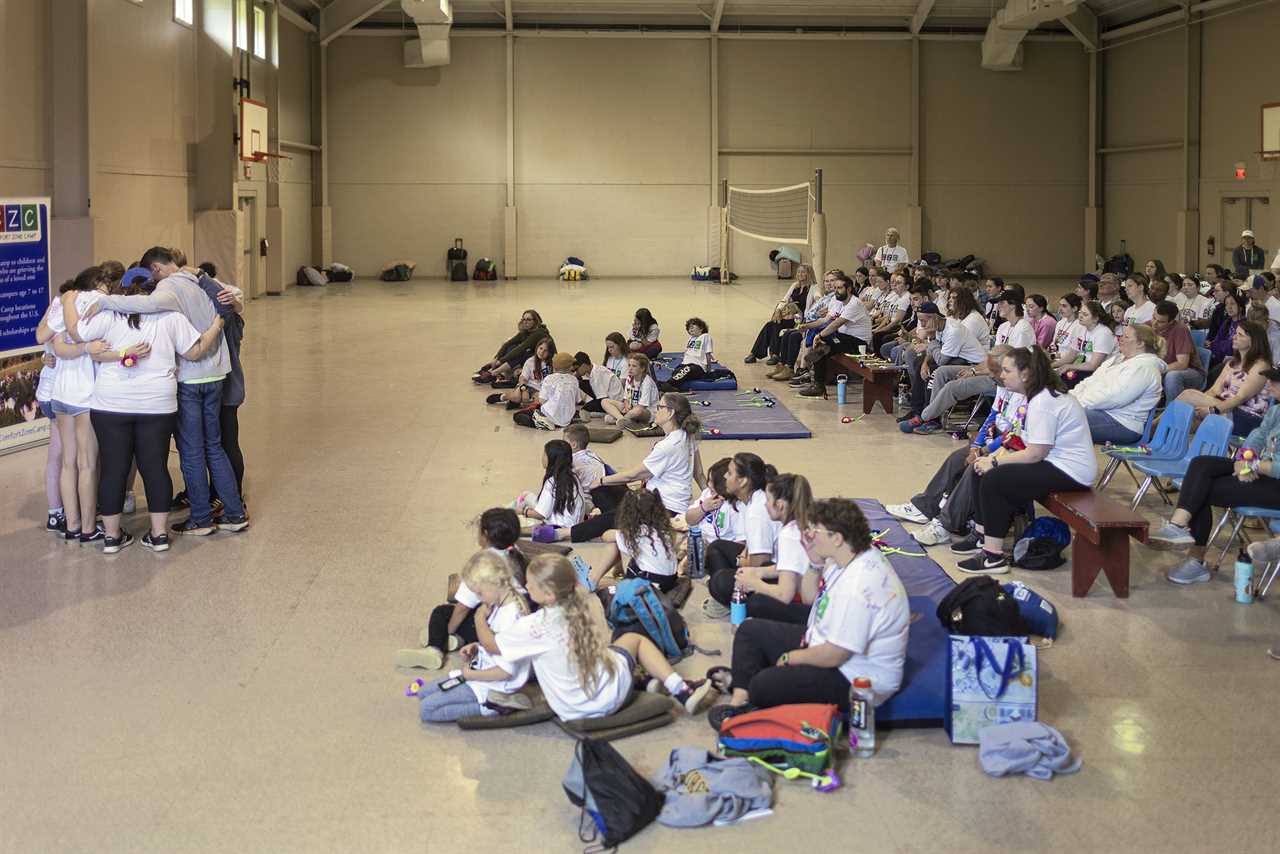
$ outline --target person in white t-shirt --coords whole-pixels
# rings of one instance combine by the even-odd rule
[[[43,344],[42,365],[36,390],[35,398],[41,414],[50,421],[50,435],[46,458],[45,477],[46,494],[48,506],[46,531],[65,536],[66,530],[65,508],[62,501],[60,480],[62,465],[62,440],[56,425],[56,416],[52,408],[52,396],[56,367],[56,358],[50,340],[54,333],[48,326],[50,318],[56,308],[60,316],[61,310],[60,298],[54,298],[50,303],[38,327],[37,341]],[[47,330],[47,334],[42,335],[40,330]]]
[[[628,346],[631,352],[637,352],[642,353],[651,359],[655,358],[663,351],[660,340],[661,328],[649,309],[641,307],[635,313]]]
[[[548,430],[564,428],[575,418],[579,404],[584,396],[574,372],[574,357],[568,353],[557,353],[552,359],[551,372],[544,377],[540,387],[527,403],[538,408],[531,411],[520,411],[513,414],[514,424]]]
[[[810,385],[799,392],[802,397],[826,397],[826,376],[830,355],[856,352],[860,346],[869,346],[872,335],[872,323],[865,307],[852,293],[848,279],[840,279],[836,285],[835,297],[827,325],[820,330],[815,340],[813,350],[809,357],[812,362],[812,373]]]
[[[542,458],[544,477],[538,494],[525,492],[517,499],[516,509],[523,517],[541,523],[534,526],[531,535],[534,542],[554,542],[556,530],[570,528],[582,521],[586,513],[586,498],[573,471],[573,451],[568,442],[562,439],[554,439],[545,443]]]
[[[707,486],[685,513],[685,520],[690,529],[697,527],[707,550],[722,540],[733,548],[734,559],[745,541],[745,530],[742,515],[743,507],[728,489],[726,479],[731,458],[725,457],[707,468]]]
[[[628,490],[617,509],[613,542],[609,545],[604,560],[595,564],[588,576],[593,589],[600,584],[601,579],[618,568],[622,569],[625,578],[640,578],[650,582],[662,593],[669,592],[677,583],[677,561],[674,529],[671,522],[671,516],[656,493],[645,490]]]
[[[419,718],[424,723],[452,722],[464,717],[493,716],[509,711],[530,709],[532,705],[528,697],[518,693],[527,682],[531,669],[527,661],[512,661],[500,655],[495,636],[513,627],[518,620],[529,612],[524,590],[517,585],[504,558],[490,549],[474,554],[462,571],[462,580],[481,599],[473,620],[478,640],[462,646],[458,653],[465,665],[448,678],[431,684],[413,683],[419,704]]]
[[[1182,279],[1180,290],[1173,298],[1180,310],[1180,317],[1187,326],[1193,328],[1205,328],[1209,321],[1218,303],[1213,297],[1200,294],[1200,282],[1195,278],[1188,276]]]
[[[747,595],[747,616],[793,623],[806,623],[812,600],[803,600],[801,581],[810,568],[810,561],[802,542],[803,532],[808,524],[808,515],[813,503],[811,488],[806,478],[800,474],[784,473],[769,482],[765,488],[769,518],[782,526],[778,531],[776,542],[776,558],[772,567],[739,566],[735,575],[735,582]]]
[[[588,505],[588,509],[594,507],[605,513],[613,513],[627,487],[620,486],[592,489],[611,470],[597,454],[589,448],[590,440],[590,432],[585,423],[575,421],[563,430],[563,438],[569,445],[573,453],[572,464],[573,471],[581,492]]]
[[[1083,303],[1080,297],[1073,293],[1063,295],[1058,304],[1058,322],[1055,328],[1053,339],[1048,350],[1051,360],[1056,360],[1063,351],[1064,347],[1069,347],[1074,340],[1080,335],[1077,319],[1077,314]]]
[[[672,373],[670,381],[659,386],[664,391],[685,391],[692,382],[700,380],[715,381],[732,374],[727,369],[711,367],[715,364],[712,338],[706,321],[697,317],[691,317],[686,323],[686,331],[689,336],[681,363]]]
[[[1150,325],[1156,304],[1148,298],[1149,282],[1143,274],[1135,273],[1126,278],[1124,285],[1126,295],[1132,304],[1125,309],[1123,316],[1123,324],[1127,326],[1137,323]]]
[[[891,697],[902,684],[911,616],[907,592],[887,559],[873,546],[868,523],[855,503],[847,499],[826,499],[815,503],[803,538],[806,551],[816,570],[804,573],[803,587],[813,602],[805,625],[749,618],[735,633],[731,670],[716,668],[707,675],[720,692],[730,692],[729,703],[711,709],[707,720],[718,729],[725,719],[756,708],[802,703],[834,704],[843,711],[848,711],[851,683],[858,678],[869,678],[877,707]]]
[[[103,552],[111,555],[132,544],[134,537],[120,528],[126,489],[134,461],[145,485],[151,529],[140,540],[145,548],[159,552],[169,549],[167,522],[174,489],[168,467],[170,440],[176,425],[178,406],[177,370],[179,358],[197,362],[222,343],[223,321],[219,315],[202,335],[180,312],[128,315],[105,310],[77,324],[76,332],[81,341],[102,341],[103,347],[91,357],[99,364],[91,398],[91,417],[101,457],[98,490],[98,509],[104,521]]]
[[[1025,298],[1021,292],[1006,288],[998,300],[999,315],[1004,321],[996,331],[994,344],[1006,344],[1014,348],[1029,348],[1037,345],[1035,330],[1031,324],[1025,317]]]
[[[395,666],[436,670],[443,667],[447,654],[480,639],[475,625],[476,611],[482,601],[480,595],[462,578],[451,600],[432,609],[427,624],[418,632],[419,647],[398,650],[394,658]],[[523,590],[527,561],[516,546],[521,530],[519,518],[513,509],[505,507],[486,509],[477,520],[477,545],[503,558],[517,588]]]
[[[738,502],[743,521],[744,539],[742,544],[722,542],[708,548],[706,558],[709,595],[703,606],[704,613],[713,619],[723,619],[727,617],[739,566],[771,567],[776,563],[778,535],[784,525],[770,516],[765,486],[777,476],[777,471],[754,453],[743,452],[732,456],[725,478],[726,487],[734,500]]]
[[[542,609],[522,617],[494,637],[499,656],[511,662],[529,661],[550,708],[562,721],[604,717],[622,709],[633,689],[635,667],[640,666],[689,714],[698,714],[715,700],[715,686],[708,680],[687,681],[671,668],[663,652],[647,637],[629,632],[609,643],[609,631],[599,599],[580,585],[572,562],[560,555],[543,555],[534,559],[528,567],[528,593]]]
[[[655,408],[655,420],[666,436],[657,442],[639,465],[602,478],[598,486],[621,485],[637,482],[644,484],[645,488],[658,493],[670,515],[684,512],[689,504],[692,491],[691,480],[703,489],[706,482],[698,445],[702,422],[693,414],[687,397],[669,392],[663,395]]]
[[[1061,346],[1057,358],[1051,363],[1054,370],[1061,374],[1069,387],[1081,381],[1100,366],[1102,362],[1117,350],[1117,340],[1112,330],[1113,322],[1108,312],[1096,300],[1083,304],[1077,316],[1077,336]]]
[[[515,381],[515,387],[491,394],[485,399],[488,404],[507,403],[511,409],[525,406],[535,397],[545,376],[552,372],[552,358],[556,353],[555,343],[551,337],[543,337],[536,344],[532,354],[523,364]]]
[[[607,399],[621,401],[623,392],[623,383],[620,377],[616,375],[606,366],[593,364],[589,355],[582,350],[574,354],[574,364],[573,369],[583,396],[586,400],[582,408],[588,412],[603,413],[603,401]]]
[[[659,395],[658,387],[650,374],[650,360],[642,353],[632,353],[628,358],[628,369],[624,381],[621,401],[609,399],[601,400],[602,408],[606,415],[604,420],[606,424],[614,424],[623,421],[642,424],[651,420],[653,416],[652,408],[656,405]]]
[[[626,340],[621,332],[613,332],[606,336],[605,345],[606,349],[602,358],[602,364],[615,374],[621,382],[627,371],[629,348]]]
[[[885,244],[877,249],[874,256],[874,264],[882,267],[891,273],[909,264],[910,258],[906,249],[899,245],[900,234],[897,228],[891,227],[886,230],[885,237]]]
[[[978,513],[974,536],[951,546],[953,553],[974,555],[958,564],[960,571],[972,574],[1007,574],[1011,567],[1003,549],[1014,516],[1031,502],[1056,491],[1088,490],[1098,471],[1090,428],[1082,405],[1066,392],[1060,376],[1054,371],[1043,349],[1016,349],[1003,359],[1002,376],[1005,387],[1027,398],[1021,435],[1025,448],[1000,455],[983,457],[974,462],[974,470],[980,475]]]

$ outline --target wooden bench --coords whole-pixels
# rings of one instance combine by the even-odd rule
[[[870,414],[875,403],[880,403],[887,414],[892,415],[894,411],[894,400],[897,382],[901,368],[896,366],[882,366],[872,367],[861,365],[856,356],[845,354],[836,354],[831,357],[831,362],[837,367],[862,377],[864,381],[862,400],[864,414]]]
[[[1148,521],[1125,505],[1091,490],[1051,493],[1039,502],[1049,511],[1065,522],[1075,534],[1071,548],[1072,592],[1073,597],[1086,597],[1100,571],[1105,572],[1116,598],[1129,598],[1129,537],[1145,544],[1148,534]]]

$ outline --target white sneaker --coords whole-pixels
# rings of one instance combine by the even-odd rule
[[[434,647],[427,647],[423,649],[403,649],[398,651],[393,658],[395,666],[409,668],[421,668],[435,670],[443,667],[445,659],[444,653]]]
[[[912,533],[913,538],[920,544],[926,547],[930,546],[950,544],[952,540],[952,534],[935,518],[929,521],[925,527]]]
[[[891,515],[899,519],[916,524],[925,524],[930,521],[913,503],[908,502],[901,504],[889,505],[885,508]]]

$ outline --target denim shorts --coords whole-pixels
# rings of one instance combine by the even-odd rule
[[[39,410],[43,416],[50,420],[54,420],[54,411],[52,405],[52,401],[38,401]]]
[[[88,407],[78,407],[55,400],[51,402],[51,408],[54,413],[72,416],[76,416],[86,413],[90,411]]]

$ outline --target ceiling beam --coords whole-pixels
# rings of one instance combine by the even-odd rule
[[[301,15],[285,4],[277,4],[277,8],[281,19],[306,32],[311,33],[317,33],[317,27]]]
[[[321,45],[327,45],[356,26],[367,18],[390,4],[391,0],[335,0],[321,11],[318,39]]]
[[[725,6],[726,0],[716,0],[710,23],[710,31],[713,33],[718,33]]]
[[[1100,46],[1097,14],[1083,4],[1072,13],[1059,19],[1062,24],[1082,43],[1086,50],[1093,51],[1097,50]]]
[[[916,12],[910,22],[910,32],[914,35],[918,35],[922,29],[932,11],[935,4],[935,0],[919,0]]]
[[[1114,29],[1107,30],[1100,35],[1101,41],[1109,41],[1126,36],[1135,34],[1170,24],[1179,24],[1185,21],[1186,15],[1183,10],[1178,10]]]

